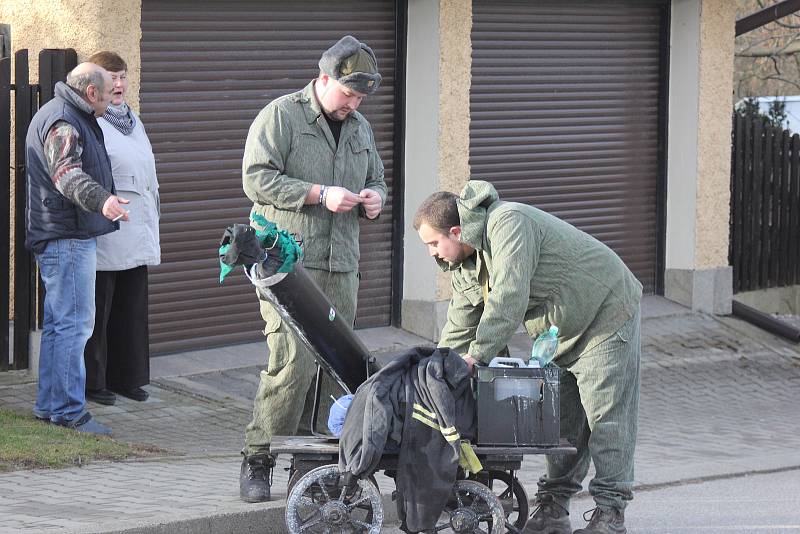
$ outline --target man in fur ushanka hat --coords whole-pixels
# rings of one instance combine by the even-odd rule
[[[377,150],[371,126],[357,110],[364,98],[377,90],[381,81],[375,54],[369,46],[348,35],[342,38],[323,53],[319,63],[319,75],[303,89],[272,101],[258,115],[249,130],[243,158],[243,187],[248,198],[254,202],[252,213],[277,224],[279,228],[302,237],[304,249],[303,267],[334,305],[337,314],[352,325],[355,318],[358,286],[359,238],[359,219],[374,220],[379,216],[387,196],[383,165]],[[253,419],[246,428],[240,479],[240,498],[247,502],[269,501],[271,474],[275,461],[269,447],[274,435],[296,435],[316,369],[314,357],[294,335],[268,301],[261,299],[260,304],[269,350],[268,366],[262,373],[254,404]],[[322,400],[330,397],[326,390]]]

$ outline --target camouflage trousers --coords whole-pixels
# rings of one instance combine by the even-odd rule
[[[596,473],[588,488],[597,505],[623,510],[633,497],[634,467],[634,452],[637,433],[640,384],[640,311],[628,321],[612,336],[584,353],[572,364],[562,370],[560,391],[561,434],[577,447],[577,455],[548,455],[546,460],[547,472],[539,481],[539,494],[551,494],[558,503],[568,509],[571,496],[581,490],[581,484],[588,472],[590,460],[594,463]]]
[[[268,451],[273,435],[297,435],[302,420],[308,430],[311,425],[311,414],[316,366],[314,356],[297,338],[270,303],[259,296],[261,313],[266,325],[265,332],[269,352],[268,367],[260,372],[260,382],[254,401],[253,420],[246,426],[244,454],[248,455]],[[306,268],[309,277],[313,279],[332,303],[341,318],[352,325],[355,319],[358,284],[357,271],[342,273]],[[325,421],[332,401],[329,396],[339,397],[344,392],[328,375],[324,375],[320,411],[321,419]]]

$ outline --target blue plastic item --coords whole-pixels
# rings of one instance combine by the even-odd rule
[[[328,428],[334,436],[339,437],[342,432],[343,426],[348,409],[354,397],[351,393],[336,399],[330,409],[328,421]]]
[[[535,367],[537,362],[539,367],[543,367],[550,363],[554,358],[556,354],[558,343],[558,327],[553,324],[548,331],[543,333],[538,336],[533,345],[529,366]]]

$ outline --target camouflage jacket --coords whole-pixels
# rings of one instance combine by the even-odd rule
[[[453,296],[439,344],[487,363],[504,347],[522,322],[533,338],[553,325],[559,326],[559,347],[556,360],[562,366],[574,362],[582,353],[615,333],[638,310],[642,286],[615,253],[599,241],[569,224],[534,207],[518,203],[501,201],[494,187],[487,182],[469,181],[457,201],[462,230],[462,241],[477,250],[475,254],[455,266],[438,260],[442,269],[452,271]],[[487,267],[489,291],[486,303],[479,275],[483,261]]]
[[[384,179],[384,168],[377,151],[371,127],[362,114],[354,112],[344,120],[337,145],[319,105],[312,81],[301,91],[278,98],[266,106],[258,115],[249,130],[243,158],[243,187],[248,198],[254,202],[254,211],[286,230],[299,236],[303,242],[305,266],[335,272],[357,271],[359,258],[359,215],[364,216],[361,207],[345,213],[334,213],[319,205],[303,205],[313,184],[341,186],[357,194],[366,187],[377,191],[385,204],[387,189]]]

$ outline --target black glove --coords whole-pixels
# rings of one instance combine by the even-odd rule
[[[251,226],[244,224],[235,224],[226,228],[220,243],[221,248],[220,257],[220,261],[228,266],[233,267],[240,265],[248,266],[266,259],[266,253],[261,247],[255,231]],[[225,245],[230,245],[225,248]]]

